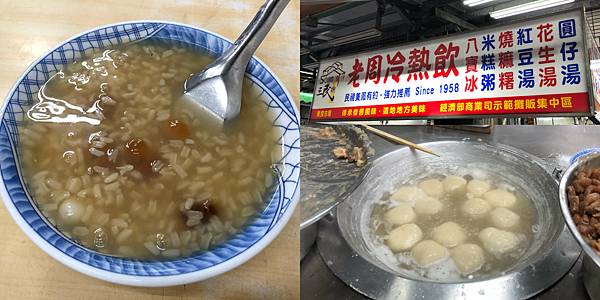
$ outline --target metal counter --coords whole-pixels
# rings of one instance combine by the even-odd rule
[[[479,140],[509,145],[528,152],[559,168],[566,169],[572,155],[582,149],[600,146],[600,127],[592,126],[496,126],[491,134],[486,134],[432,127],[418,126],[379,126],[378,128],[416,143],[420,143],[444,140],[457,140],[466,139]],[[320,256],[315,244],[301,263],[301,291],[302,299],[367,299],[349,287],[332,273]],[[574,300],[589,299],[581,277],[581,257],[569,272],[558,283],[536,296],[535,299],[569,299]],[[375,158],[405,146],[393,144],[377,136],[368,134],[372,141],[372,147],[376,150]]]

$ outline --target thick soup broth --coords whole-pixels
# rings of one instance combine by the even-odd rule
[[[210,126],[194,108],[182,100],[183,83],[190,74],[200,70],[211,61],[209,57],[186,48],[169,46],[157,42],[145,41],[99,52],[68,65],[45,84],[29,113],[20,139],[22,168],[29,192],[42,212],[62,233],[86,247],[107,254],[140,258],[182,257],[222,243],[243,227],[264,205],[263,200],[273,185],[275,175],[270,167],[281,158],[281,151],[267,106],[260,98],[259,92],[249,86],[244,87],[241,114],[222,130]]]

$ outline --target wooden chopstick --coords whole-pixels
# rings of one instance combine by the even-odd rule
[[[368,125],[362,124],[362,125],[366,130],[371,132],[384,138],[410,147],[432,155],[440,157],[439,155],[428,149],[418,145],[409,141],[375,128]]]

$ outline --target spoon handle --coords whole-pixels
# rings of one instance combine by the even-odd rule
[[[254,18],[234,43],[218,60],[227,65],[233,70],[237,72],[244,72],[252,56],[285,8],[290,0],[267,0],[262,6]]]

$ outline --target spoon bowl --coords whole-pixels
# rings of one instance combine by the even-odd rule
[[[232,46],[213,62],[200,72],[192,75],[184,82],[184,98],[193,102],[200,107],[200,111],[205,112],[213,117],[218,124],[235,118],[239,115],[241,106],[241,96],[243,80],[246,68],[253,54],[261,43],[277,19],[289,2],[289,0],[267,0],[251,22]]]

